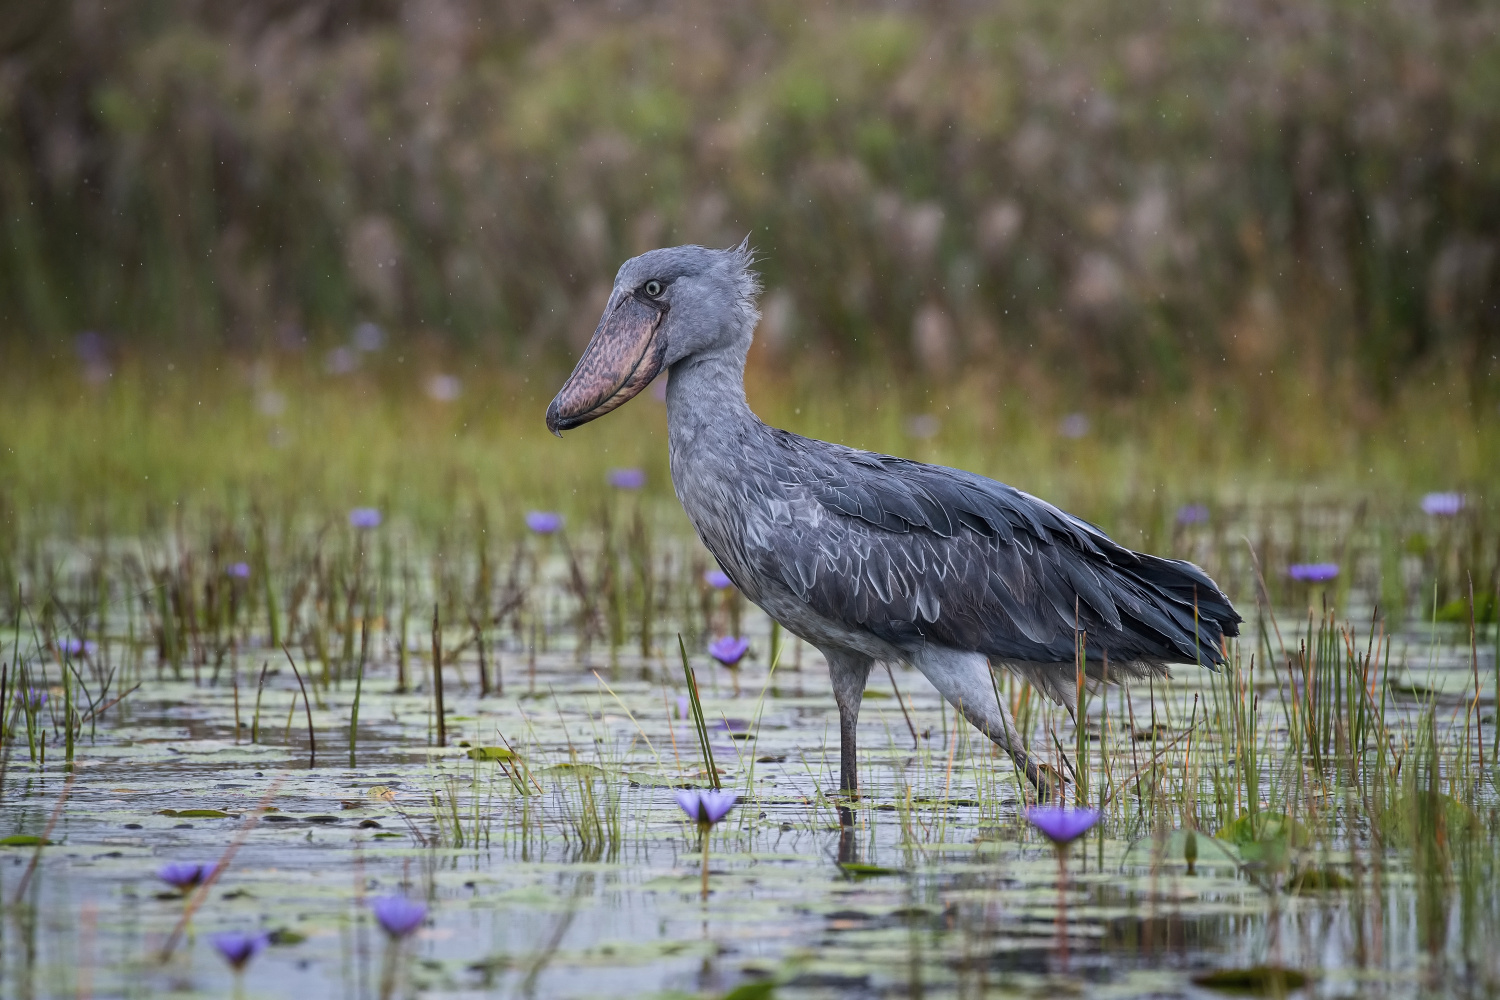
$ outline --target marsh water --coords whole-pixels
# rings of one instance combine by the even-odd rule
[[[0,993],[7,997],[378,996],[1211,996],[1216,969],[1230,985],[1283,993],[1298,982],[1254,978],[1267,966],[1306,974],[1306,996],[1490,994],[1500,970],[1495,892],[1493,647],[1463,626],[1414,622],[1388,634],[1372,623],[1371,599],[1345,590],[1343,613],[1322,618],[1296,605],[1247,623],[1239,670],[1227,676],[1180,666],[1171,681],[1093,695],[1081,735],[1061,707],[1042,705],[1002,675],[996,691],[1019,709],[1035,753],[1062,769],[1081,769],[1104,821],[1070,849],[1063,883],[1055,850],[1022,815],[1036,793],[909,668],[873,672],[860,723],[862,797],[839,824],[837,716],[822,658],[749,608],[716,603],[683,645],[696,677],[715,770],[740,803],[708,836],[708,896],[701,896],[704,840],[676,803],[675,791],[712,782],[689,703],[677,633],[664,621],[645,645],[580,634],[564,598],[532,600],[533,613],[480,628],[442,626],[444,731],[438,733],[431,626],[420,611],[346,619],[344,634],[272,648],[266,620],[247,615],[217,644],[171,636],[148,612],[102,611],[80,641],[31,615],[5,634],[6,660],[24,668],[30,707],[10,711],[0,814]],[[1333,737],[1327,760],[1299,737],[1307,691],[1286,665],[1324,643],[1364,664],[1360,697],[1381,723],[1360,745]],[[1423,738],[1431,745],[1442,857],[1422,848],[1422,803],[1410,805],[1414,835],[1374,829],[1366,767],[1413,772]],[[396,893],[424,902],[430,916],[410,940],[390,941],[370,915],[369,900]],[[218,862],[223,868],[176,937],[187,901],[155,875],[171,861]],[[237,980],[210,942],[220,930],[265,931],[271,941]],[[1251,786],[1226,745],[1231,683],[1250,720]],[[703,654],[704,636],[736,626],[751,640],[751,654],[732,671]],[[1234,822],[1253,808],[1288,824],[1280,836]],[[567,566],[541,563],[538,576],[566,594]],[[77,719],[68,766],[64,718]]]

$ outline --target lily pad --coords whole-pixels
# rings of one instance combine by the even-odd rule
[[[1413,682],[1403,682],[1393,679],[1387,683],[1388,691],[1394,694],[1407,696],[1422,699],[1432,698],[1440,694],[1439,690]]]
[[[36,835],[16,834],[0,839],[0,846],[7,847],[21,847],[36,846],[44,844],[53,844],[50,840],[45,841],[40,837]]]
[[[166,809],[159,810],[157,814],[173,817],[184,818],[234,818],[236,814],[216,809],[199,809],[182,810]]]
[[[1311,868],[1299,872],[1289,879],[1285,887],[1287,892],[1296,893],[1307,893],[1344,890],[1354,887],[1352,880],[1332,868]]]
[[[1258,995],[1278,995],[1306,986],[1307,976],[1300,971],[1273,966],[1255,966],[1237,969],[1219,969],[1193,977],[1193,982],[1200,986],[1225,992]]]
[[[469,749],[466,755],[469,759],[500,762],[517,760],[519,755],[509,748],[501,746],[482,746]]]
[[[863,863],[851,863],[839,863],[840,870],[847,876],[854,879],[860,879],[904,874],[901,869]]]

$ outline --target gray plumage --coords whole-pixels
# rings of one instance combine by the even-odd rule
[[[1066,706],[1075,701],[1076,647],[1082,641],[1088,677],[1118,679],[1162,674],[1169,663],[1221,664],[1223,636],[1236,634],[1240,619],[1218,587],[1193,564],[1137,553],[1115,543],[1097,528],[1019,490],[972,473],[848,448],[766,426],[750,411],[743,390],[743,367],[756,320],[757,285],[745,244],[723,252],[692,246],[653,251],[621,266],[612,303],[634,297],[659,309],[652,350],[670,371],[667,398],[673,487],[700,538],[744,596],[826,655],[841,716],[841,788],[854,793],[854,726],[865,681],[873,661],[907,662],[923,672],[968,719],[1013,756],[1033,781],[1041,780],[989,678],[989,663],[1011,669]],[[548,413],[553,428],[577,425],[563,413],[567,386]],[[643,297],[642,288],[663,289],[660,296]],[[605,339],[608,311],[594,342]]]

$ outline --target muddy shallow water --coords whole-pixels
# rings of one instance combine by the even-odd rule
[[[861,723],[862,798],[845,830],[826,791],[836,779],[837,718],[820,657],[791,643],[768,678],[766,621],[746,619],[758,656],[735,674],[694,655],[711,746],[722,780],[742,801],[710,835],[710,898],[700,899],[701,839],[674,802],[675,787],[707,784],[693,724],[681,717],[682,665],[672,657],[605,656],[496,646],[506,692],[479,698],[470,659],[446,667],[446,747],[437,747],[431,681],[397,695],[389,657],[373,656],[362,683],[354,766],[349,765],[353,682],[313,688],[316,767],[310,768],[306,712],[291,668],[259,649],[230,661],[217,686],[167,679],[137,665],[142,686],[80,735],[71,787],[51,716],[61,698],[55,686],[28,742],[24,721],[9,748],[0,835],[42,835],[55,812],[51,847],[0,847],[0,891],[5,903],[0,979],[3,996],[223,996],[235,982],[208,939],[221,929],[267,930],[273,943],[250,963],[241,985],[246,996],[543,996],[770,995],[793,997],[1043,995],[1216,996],[1193,979],[1208,970],[1272,964],[1307,971],[1315,995],[1356,996],[1477,988],[1494,969],[1492,900],[1476,903],[1448,875],[1434,942],[1430,893],[1398,846],[1375,853],[1337,830],[1298,845],[1285,871],[1267,871],[1243,845],[1184,830],[1129,789],[1109,804],[1106,821],[1073,847],[1067,868],[1067,964],[1058,951],[1059,868],[1053,848],[1025,825],[1014,768],[963,726],[914,671],[894,674],[873,673]],[[1205,673],[1179,667],[1174,682],[1093,703],[1094,767],[1133,775],[1158,752],[1163,771],[1186,766],[1170,745],[1209,702]],[[1460,723],[1471,698],[1469,649],[1416,632],[1396,646],[1391,719],[1435,703],[1446,726]],[[166,960],[161,954],[185,903],[153,874],[166,861],[216,861],[234,844],[234,854]],[[426,902],[430,919],[392,958],[366,903],[394,892]],[[1076,736],[1065,713],[1050,707],[1033,719],[1036,741],[1073,749]],[[1327,887],[1286,891],[1289,871],[1329,872]],[[1100,711],[1138,715],[1136,729],[1108,728],[1099,754]],[[1266,747],[1285,739],[1284,720],[1268,709],[1259,715]],[[509,747],[520,760],[471,760],[480,747]],[[267,662],[256,739],[250,743],[258,673]],[[1280,678],[1255,676],[1268,704]],[[1494,746],[1493,701],[1479,735]],[[34,856],[40,864],[16,898]]]

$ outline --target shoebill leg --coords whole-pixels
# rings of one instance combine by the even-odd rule
[[[1040,791],[1051,791],[1049,782],[1026,753],[1009,711],[997,694],[986,656],[980,653],[928,646],[912,656],[911,662],[924,674],[950,704],[954,705],[968,721],[1009,754],[1032,785]]]
[[[829,666],[833,690],[840,717],[840,791],[846,799],[857,798],[857,723],[863,692],[874,661],[870,657],[843,649],[822,650]],[[841,821],[846,811],[841,809]]]

